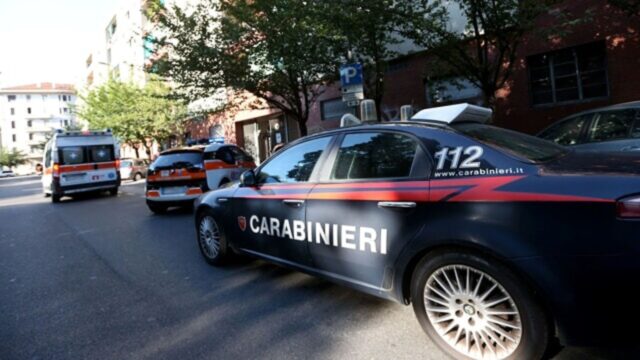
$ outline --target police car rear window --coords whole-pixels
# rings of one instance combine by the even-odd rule
[[[518,157],[534,162],[543,162],[563,155],[568,151],[563,147],[549,141],[524,134],[500,128],[482,124],[470,123],[463,123],[452,126],[457,130],[467,136],[487,145],[497,148]]]
[[[180,167],[201,166],[203,162],[203,156],[202,152],[178,152],[176,153],[172,153],[161,155],[157,158],[151,166],[156,169],[163,168],[175,168]]]

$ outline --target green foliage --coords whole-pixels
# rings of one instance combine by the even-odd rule
[[[88,121],[90,128],[95,129],[110,128],[121,141],[135,148],[140,145],[144,146],[149,156],[154,141],[161,143],[176,134],[182,132],[183,122],[186,113],[185,106],[180,102],[169,97],[170,88],[160,81],[150,80],[143,89],[133,84],[109,80],[107,83],[91,91],[83,97],[84,105],[76,111],[80,117]]]
[[[341,40],[335,37],[335,29],[330,23],[318,21],[327,7],[323,1],[257,0],[224,1],[207,0],[186,11],[178,7],[159,11],[159,17],[169,36],[159,40],[160,48],[167,49],[169,55],[159,62],[157,68],[162,74],[172,78],[178,85],[180,94],[191,100],[213,96],[222,88],[229,88],[239,93],[247,92],[288,115],[296,120],[303,135],[307,133],[306,124],[311,106],[325,89],[321,86],[336,80],[338,75],[339,57],[345,52],[340,48]]]
[[[431,76],[466,79],[481,89],[484,95],[485,105],[494,106],[496,98],[496,92],[504,87],[510,79],[516,65],[517,53],[526,35],[530,35],[539,30],[543,30],[546,36],[564,34],[578,22],[570,20],[561,12],[551,10],[562,1],[558,0],[507,0],[501,1],[479,0],[416,0],[403,2],[408,21],[403,28],[403,34],[417,43],[431,50],[437,59],[431,66]],[[450,8],[457,5],[466,21],[463,31],[452,27]],[[541,29],[535,24],[540,15],[558,15],[552,26]]]
[[[9,150],[5,148],[0,148],[0,168],[4,166],[9,167],[7,168],[11,169],[16,166],[18,166],[27,163],[28,161],[27,155],[19,150],[15,149]]]
[[[640,0],[609,0],[608,2],[622,10],[630,16],[636,16],[636,17],[640,16]]]

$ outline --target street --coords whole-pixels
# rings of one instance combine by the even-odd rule
[[[309,276],[260,261],[245,260],[222,268],[211,267],[203,261],[196,245],[192,214],[182,211],[171,211],[163,216],[152,215],[145,205],[143,197],[143,182],[123,184],[117,198],[101,195],[64,200],[55,205],[42,195],[39,177],[0,180],[0,349],[0,359],[251,359],[446,359],[444,355],[423,333],[410,307],[382,300]],[[631,356],[627,351],[564,349],[553,359],[582,359],[627,358]]]

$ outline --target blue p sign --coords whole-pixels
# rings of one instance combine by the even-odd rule
[[[357,85],[363,85],[362,64],[350,64],[341,66],[340,70],[341,84],[343,87]]]

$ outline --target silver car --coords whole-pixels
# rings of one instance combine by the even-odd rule
[[[579,113],[558,121],[538,134],[539,137],[555,142],[561,145],[569,146],[580,151],[640,151],[640,101],[637,101],[594,109]]]

